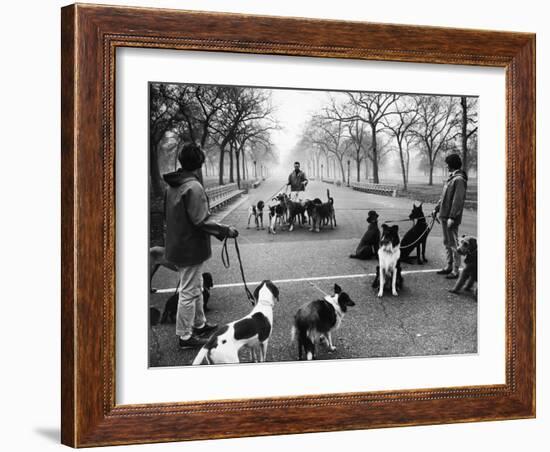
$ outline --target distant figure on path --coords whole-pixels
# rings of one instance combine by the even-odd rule
[[[294,171],[289,174],[287,186],[290,186],[291,195],[290,196],[291,200],[298,200],[300,192],[305,191],[308,181],[304,172],[300,170],[300,163],[296,161],[294,164]]]
[[[461,262],[460,254],[458,252],[458,229],[462,219],[462,215],[464,207],[467,185],[467,175],[462,169],[462,161],[458,154],[454,153],[448,155],[445,159],[449,173],[448,179],[444,185],[442,195],[433,212],[439,215],[441,222],[443,234],[443,242],[446,249],[446,258],[447,262],[445,267],[436,274],[445,275],[447,279],[457,279],[459,275],[459,269]]]

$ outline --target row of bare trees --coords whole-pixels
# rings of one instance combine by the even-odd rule
[[[297,152],[306,155],[319,175],[319,163],[323,158],[326,162],[329,157],[335,159],[340,169],[341,177],[345,180],[344,159],[352,159],[356,170],[356,181],[361,180],[361,165],[365,166],[365,178],[369,177],[367,172],[370,165],[373,183],[380,183],[379,168],[383,157],[392,151],[396,154],[400,164],[403,186],[407,189],[411,157],[420,157],[428,170],[428,183],[432,185],[435,166],[447,152],[453,151],[461,154],[465,170],[475,167],[477,159],[477,98],[463,96],[407,95],[382,93],[347,92],[328,95],[326,104],[306,123],[302,137],[297,147]]]
[[[269,90],[227,86],[189,85],[153,83],[150,87],[149,147],[150,157],[150,179],[152,190],[157,194],[162,194],[164,187],[161,174],[163,163],[173,158],[175,168],[178,150],[187,142],[194,142],[201,145],[206,154],[206,169],[210,166],[211,172],[216,165],[219,185],[224,184],[227,168],[229,181],[240,183],[248,171],[248,160],[265,165],[275,159],[269,132],[278,128],[273,116],[273,109]],[[225,158],[229,157],[229,166]]]

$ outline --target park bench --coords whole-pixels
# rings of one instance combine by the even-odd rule
[[[261,183],[261,181],[259,180],[255,180],[252,184],[253,188],[257,188]]]
[[[334,179],[324,178],[321,179],[322,181],[323,182],[331,184],[334,184]]]
[[[351,182],[350,185],[354,190],[377,194],[388,195],[396,198],[398,188],[398,184],[380,184],[360,182]]]
[[[236,183],[232,183],[224,185],[219,185],[205,189],[209,199],[210,210],[214,210],[223,206],[234,199],[240,196],[244,193],[244,190],[239,189]]]

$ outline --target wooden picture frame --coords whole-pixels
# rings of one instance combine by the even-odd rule
[[[77,4],[62,8],[62,392],[62,443],[75,447],[188,440],[492,420],[528,418],[535,416],[535,34],[242,15]],[[123,406],[115,404],[115,173],[115,51],[119,46],[337,58],[502,67],[506,70],[506,221],[506,383],[501,385],[355,393],[187,403],[183,402]]]

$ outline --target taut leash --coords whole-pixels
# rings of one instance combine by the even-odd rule
[[[239,248],[236,236],[234,242],[237,258],[244,287],[248,300],[253,306],[257,303],[252,293],[248,287],[246,281]],[[230,268],[230,264],[229,255],[228,251],[227,244],[229,237],[225,237],[223,244],[221,254],[222,263],[226,269]]]
[[[417,244],[419,241],[432,230],[436,220],[437,219],[435,215],[432,216],[432,221],[429,227],[421,234],[419,238],[412,243],[407,245],[408,246],[400,246],[400,249],[410,248]]]

